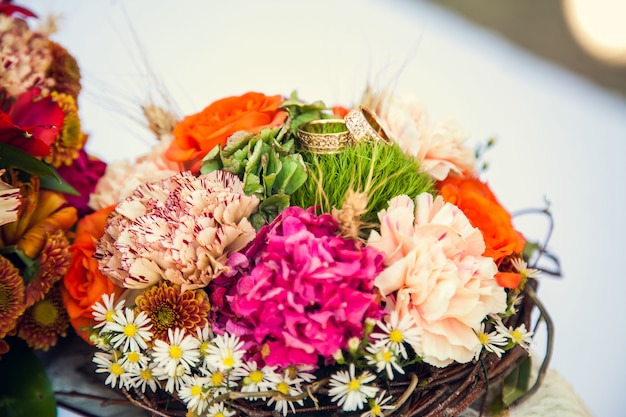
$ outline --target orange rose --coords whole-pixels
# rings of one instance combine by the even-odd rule
[[[280,95],[266,96],[260,93],[249,92],[241,96],[228,97],[214,102],[199,113],[184,118],[173,130],[174,139],[166,152],[166,157],[173,161],[183,163],[185,168],[198,173],[201,159],[212,149],[217,145],[224,146],[229,136],[238,131],[245,131],[255,134],[265,128],[279,126],[286,120],[287,113],[278,109],[283,100]]]
[[[439,183],[438,187],[444,200],[458,206],[466,215],[473,226],[481,230],[485,239],[486,249],[483,255],[490,257],[499,265],[504,258],[514,253],[521,254],[525,245],[525,239],[522,234],[513,228],[511,216],[501,205],[487,185],[476,178],[468,177],[464,178],[454,177],[448,177],[447,179]]]
[[[84,217],[78,223],[76,231],[76,238],[70,248],[72,256],[69,268],[61,286],[61,291],[64,303],[72,325],[78,334],[89,343],[89,331],[85,330],[94,324],[91,307],[95,302],[100,301],[103,294],[116,293],[117,296],[122,292],[122,288],[118,288],[105,276],[99,271],[97,260],[93,258],[97,240],[103,235],[107,217],[115,206],[109,206]]]

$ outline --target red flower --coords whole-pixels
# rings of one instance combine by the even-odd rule
[[[26,17],[38,17],[33,12],[23,7],[11,4],[11,0],[5,1],[0,1],[0,13],[8,16],[12,16],[14,14],[20,14]]]
[[[12,98],[5,98],[0,104],[4,111],[0,111],[0,143],[7,143],[37,157],[47,156],[50,152],[50,146],[55,140],[64,121],[64,112],[50,96],[44,97],[40,96],[41,90],[38,88],[34,88],[20,95],[11,103]]]

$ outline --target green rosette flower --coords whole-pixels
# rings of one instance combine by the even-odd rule
[[[271,222],[282,210],[290,205],[290,195],[306,181],[307,175],[307,169],[301,155],[295,151],[294,140],[289,133],[290,127],[287,123],[279,128],[265,129],[256,135],[245,132],[239,132],[230,137],[226,145],[223,149],[219,146],[212,149],[203,160],[201,167],[202,174],[217,170],[222,170],[230,172],[238,176],[244,182],[244,192],[248,195],[254,194],[261,200],[258,211],[251,216],[250,220],[257,230],[265,224]]]

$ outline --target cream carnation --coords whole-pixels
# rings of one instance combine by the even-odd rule
[[[105,173],[99,180],[94,191],[90,196],[88,206],[94,210],[98,210],[116,204],[130,195],[139,186],[146,183],[162,180],[175,175],[177,171],[162,168],[158,165],[151,161],[145,161],[136,163],[126,160],[110,163],[107,167]]]
[[[386,125],[391,135],[408,154],[416,156],[421,163],[421,170],[430,175],[437,180],[444,180],[451,172],[460,175],[471,175],[475,170],[476,160],[473,150],[463,145],[468,136],[458,126],[455,122],[451,120],[435,124],[431,124],[426,113],[416,98],[411,96],[394,95],[384,92],[377,95],[370,95],[366,97],[366,104],[372,107]]]
[[[416,353],[423,357],[424,361],[433,365],[443,367],[454,361],[464,363],[471,361],[482,347],[475,334],[487,314],[503,312],[506,308],[506,294],[494,278],[497,268],[492,259],[481,255],[485,247],[481,232],[472,226],[461,210],[439,197],[433,200],[431,195],[424,193],[417,197],[415,203],[407,196],[400,196],[390,200],[389,209],[380,211],[381,233],[372,232],[367,244],[385,253],[385,262],[388,266],[376,279],[375,284],[401,318],[409,313],[422,331],[421,345]]]
[[[255,237],[255,230],[247,219],[257,208],[259,201],[257,197],[244,195],[241,181],[235,175],[222,171],[216,171],[196,178],[187,171],[160,181],[141,185],[127,198],[120,202],[109,218],[105,232],[98,244],[96,256],[99,260],[101,270],[119,285],[129,288],[145,288],[164,279],[181,286],[182,291],[204,287],[213,279],[229,269],[227,265],[229,254],[245,247]]]

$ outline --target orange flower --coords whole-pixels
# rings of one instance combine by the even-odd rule
[[[480,229],[485,239],[486,249],[483,255],[490,257],[499,265],[504,258],[514,253],[520,254],[524,250],[525,240],[522,234],[513,228],[511,217],[507,210],[503,208],[487,185],[476,178],[470,177],[448,177],[447,179],[439,183],[438,187],[444,200],[458,206],[466,215],[473,226]]]
[[[63,280],[61,291],[64,304],[70,318],[70,322],[78,334],[85,340],[89,342],[89,330],[85,330],[93,324],[93,319],[91,305],[100,300],[103,293],[120,295],[122,289],[117,287],[105,276],[98,270],[98,261],[93,256],[97,240],[103,235],[108,215],[116,206],[110,206],[86,216],[78,222],[75,241],[70,248],[72,255],[70,266]]]
[[[224,146],[228,138],[237,131],[245,131],[255,134],[265,128],[279,126],[284,122],[287,116],[286,112],[278,109],[283,100],[280,95],[266,96],[260,93],[249,92],[241,96],[228,97],[214,102],[199,113],[184,118],[173,130],[174,139],[166,152],[166,157],[173,161],[182,163],[186,169],[190,169],[194,172],[198,172],[201,159],[212,149],[218,145]]]
[[[332,107],[332,114],[335,116],[343,119],[349,113],[349,109],[339,105],[337,105]]]

